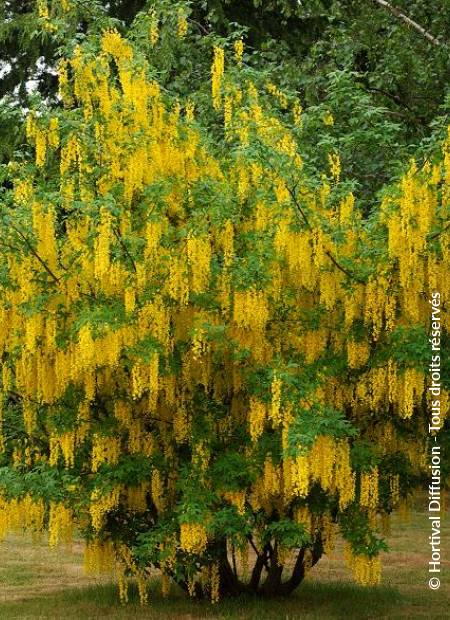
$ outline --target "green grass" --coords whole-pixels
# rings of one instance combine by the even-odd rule
[[[98,618],[192,620],[199,618],[216,618],[256,620],[339,619],[420,618],[441,620],[449,618],[450,592],[450,526],[444,524],[442,556],[446,559],[441,577],[442,585],[439,591],[430,591],[427,584],[428,540],[428,523],[426,513],[415,512],[410,525],[396,523],[388,541],[392,551],[384,557],[383,584],[377,587],[364,588],[354,585],[342,559],[342,547],[339,543],[334,554],[320,561],[294,595],[288,599],[264,600],[247,597],[222,602],[217,605],[188,599],[181,591],[175,588],[168,600],[161,597],[157,578],[152,584],[149,607],[139,607],[136,593],[132,590],[129,605],[119,606],[116,587],[104,580],[95,580],[82,575],[80,567],[82,546],[77,545],[71,550],[65,549],[49,550],[43,543],[33,544],[26,538],[12,537],[0,546],[2,557],[0,573],[0,619],[49,619],[53,620],[79,618],[86,620]]]
[[[332,618],[371,618],[392,617],[392,611],[402,600],[396,589],[384,586],[363,590],[351,584],[323,584],[311,582],[304,584],[297,594],[286,600],[261,600],[245,597],[224,602],[214,606],[206,602],[190,601],[178,593],[169,599],[163,599],[153,587],[150,606],[144,609],[138,605],[136,594],[132,598],[128,606],[117,606],[117,590],[111,585],[88,587],[81,591],[76,589],[66,590],[52,596],[11,603],[4,603],[0,608],[1,618],[22,619],[53,618],[101,618],[112,617],[120,619],[137,618],[159,619],[166,618],[180,619],[195,618],[263,619]]]
[[[32,571],[27,567],[15,566],[5,567],[0,568],[0,584],[6,583],[12,586],[23,585],[29,583],[33,580],[34,575]]]

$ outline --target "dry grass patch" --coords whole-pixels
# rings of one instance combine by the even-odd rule
[[[48,547],[46,540],[34,541],[28,536],[11,535],[1,545],[0,592],[0,602],[15,600],[22,600],[57,592],[68,588],[88,586],[94,583],[104,583],[105,579],[95,580],[83,574],[82,561],[83,544],[77,543],[70,546],[63,546],[53,549]]]

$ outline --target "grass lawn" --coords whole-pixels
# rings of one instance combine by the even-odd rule
[[[432,592],[428,587],[429,535],[427,513],[415,511],[409,524],[394,522],[388,542],[392,551],[384,557],[383,584],[377,587],[364,588],[354,585],[342,559],[342,548],[339,543],[333,556],[323,558],[291,598],[267,601],[247,598],[224,602],[214,606],[208,603],[189,600],[184,594],[174,588],[170,599],[162,599],[156,580],[152,589],[150,605],[145,608],[140,607],[135,595],[128,606],[119,606],[116,587],[107,581],[84,576],[81,567],[82,545],[74,544],[72,548],[49,549],[44,541],[33,544],[28,538],[10,537],[1,545],[0,580],[0,616],[1,620],[18,619],[93,619],[100,618],[129,619],[133,618],[187,620],[211,618],[274,620],[354,618],[369,619],[425,618],[435,620],[450,618],[450,524],[446,521],[442,535],[443,570],[441,574],[441,589]]]

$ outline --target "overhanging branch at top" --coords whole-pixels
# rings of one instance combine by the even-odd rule
[[[375,3],[384,8],[392,14],[401,20],[406,24],[414,29],[418,32],[430,42],[437,47],[441,47],[442,43],[419,24],[413,20],[404,13],[402,11],[385,0],[374,0]]]

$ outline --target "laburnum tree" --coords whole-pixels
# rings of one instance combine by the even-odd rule
[[[332,549],[337,527],[346,541],[346,557],[357,581],[366,585],[380,581],[379,553],[386,548],[383,537],[391,512],[405,503],[427,469],[429,410],[428,336],[431,296],[439,305],[444,345],[448,344],[450,139],[427,162],[410,162],[399,182],[387,188],[368,218],[363,216],[349,181],[342,182],[339,153],[331,149],[320,171],[302,157],[303,120],[309,117],[294,94],[282,90],[262,71],[254,69],[241,39],[208,39],[212,73],[184,95],[161,85],[152,58],[162,35],[153,14],[140,14],[126,38],[113,28],[87,38],[58,67],[61,105],[40,105],[28,113],[26,130],[30,146],[2,169],[3,190],[0,207],[0,346],[1,363],[0,530],[48,530],[50,546],[69,541],[75,531],[86,541],[85,562],[88,572],[112,571],[118,578],[121,599],[126,602],[128,581],[136,580],[142,602],[146,602],[151,571],[159,573],[166,594],[172,581],[194,596],[220,597],[250,592],[266,595],[290,594],[301,582],[307,571]],[[166,19],[167,36],[176,37],[180,55],[192,45],[184,12]],[[443,424],[448,410],[448,369],[444,369],[440,411]],[[321,120],[325,127],[334,127],[330,111]]]

